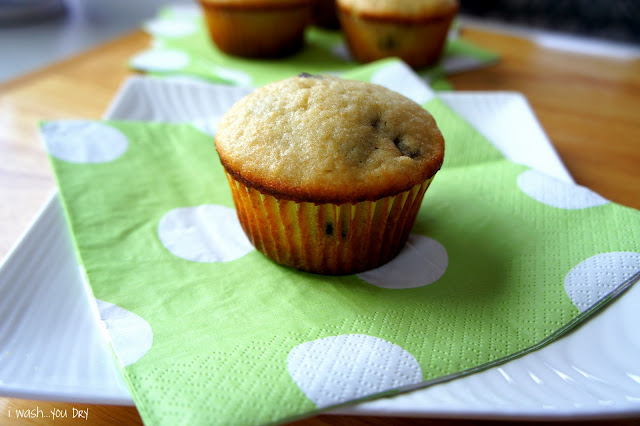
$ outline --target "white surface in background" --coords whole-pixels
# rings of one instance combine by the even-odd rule
[[[28,24],[4,26],[0,27],[0,83],[77,54],[122,35],[141,26],[142,22],[155,16],[159,7],[168,4],[195,4],[194,0],[65,0],[68,12],[63,16]]]

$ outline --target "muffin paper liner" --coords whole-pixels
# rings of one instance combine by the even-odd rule
[[[443,16],[417,23],[408,24],[402,21],[395,21],[364,17],[350,11],[340,9],[339,14],[344,34],[353,56],[362,62],[366,63],[391,57],[398,57],[417,69],[422,69],[436,64],[440,58],[447,40],[447,35],[455,15],[455,11]]]
[[[239,8],[233,4],[218,4],[201,1],[201,5],[211,39],[220,50],[228,54],[243,57],[266,58],[281,57],[289,55],[301,49],[303,45],[304,32],[311,13],[311,7],[309,3],[292,4],[273,8]]]
[[[239,220],[243,229],[256,249],[278,263],[311,272],[336,275],[351,274],[375,268],[393,259],[405,244],[426,191],[434,177],[406,191],[377,200],[341,204],[304,202],[281,199],[247,186],[235,179],[230,173],[226,173],[231,189]]]

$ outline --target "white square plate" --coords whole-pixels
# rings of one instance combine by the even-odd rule
[[[133,404],[107,342],[97,307],[82,277],[58,195],[53,195],[0,268],[0,396],[104,404]],[[612,304],[578,328],[550,345],[497,367],[398,396],[381,399],[334,411],[349,414],[493,419],[520,418],[588,418],[640,414],[640,335],[636,329],[640,321],[640,288],[634,286]],[[522,94],[507,92],[454,92],[438,94],[446,103],[481,132],[512,161],[528,165],[564,181],[572,181]],[[133,77],[125,82],[106,114],[105,119],[190,122],[205,131],[214,132],[219,116],[250,89],[182,80]]]

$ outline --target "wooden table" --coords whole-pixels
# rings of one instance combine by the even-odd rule
[[[491,67],[453,76],[450,80],[458,90],[502,90],[519,91],[526,96],[566,166],[577,182],[618,203],[640,209],[640,59],[627,60],[579,55],[543,48],[525,39],[478,29],[464,28],[462,34],[465,38],[500,54],[502,61]],[[142,32],[135,32],[79,56],[0,86],[0,258],[4,258],[54,189],[54,183],[46,155],[37,134],[36,122],[43,119],[80,118],[100,118],[119,86],[129,74],[125,64],[133,54],[148,47],[150,38]],[[488,422],[471,420],[404,419],[330,416],[326,415],[294,423],[309,425],[374,425],[378,424],[483,425]],[[135,407],[105,406],[89,406],[89,421],[73,419],[55,421],[56,425],[77,424],[141,424]],[[80,404],[22,400],[0,397],[0,424],[7,423],[6,410],[41,407],[45,411],[55,408],[65,409],[69,412]],[[639,425],[640,417],[600,422],[592,420],[589,424]],[[501,422],[505,425],[515,422]]]

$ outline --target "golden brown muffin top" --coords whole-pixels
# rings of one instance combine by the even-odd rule
[[[338,6],[355,14],[370,17],[383,17],[388,16],[408,18],[418,18],[448,14],[458,10],[458,0],[337,0]]]
[[[329,76],[302,75],[273,83],[256,90],[233,105],[220,121],[215,139],[216,147],[222,163],[228,172],[246,185],[276,196],[300,201],[341,203],[374,200],[410,189],[435,174],[442,164],[444,152],[444,140],[432,116],[414,101],[379,85]]]

